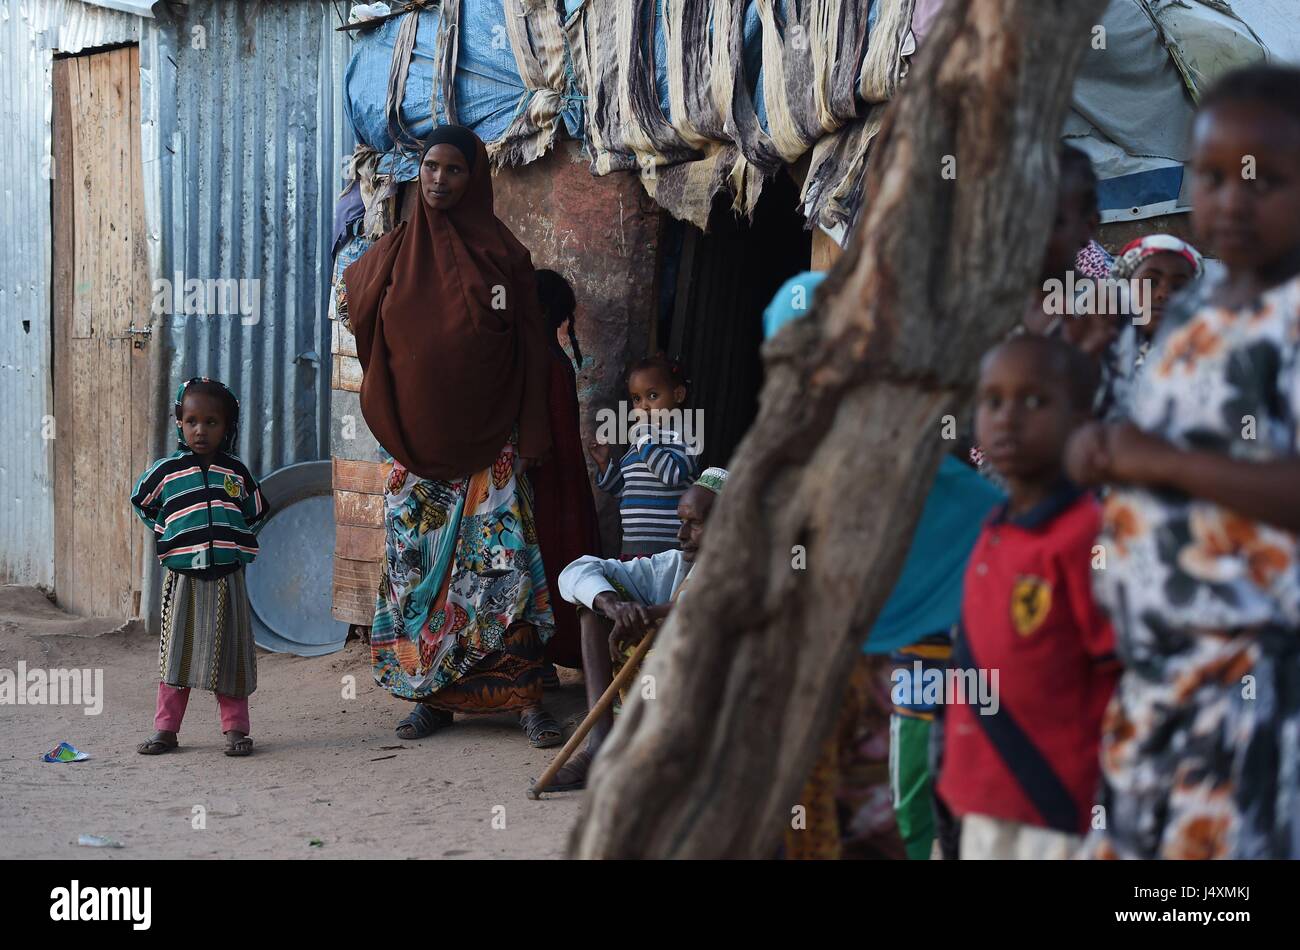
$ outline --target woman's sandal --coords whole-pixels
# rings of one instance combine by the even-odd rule
[[[584,747],[573,755],[557,772],[552,782],[543,791],[550,792],[562,792],[586,789],[587,778],[594,756]]]
[[[453,714],[448,711],[435,709],[423,704],[417,704],[411,714],[399,722],[395,730],[398,737],[408,741],[424,738],[452,724]]]
[[[137,753],[148,755],[156,755],[165,753],[178,747],[179,743],[174,734],[168,734],[172,737],[168,739],[162,731],[156,733],[149,739],[137,746]]]
[[[225,755],[240,757],[251,755],[253,751],[253,740],[245,734],[238,733],[232,731],[225,733],[226,741]]]
[[[520,724],[530,743],[536,749],[552,748],[563,743],[562,728],[552,715],[542,707],[521,713]]]

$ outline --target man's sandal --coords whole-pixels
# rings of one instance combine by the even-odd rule
[[[250,736],[232,731],[225,733],[226,741],[225,755],[229,756],[240,757],[251,755],[253,751],[253,741]]]
[[[171,738],[166,738],[161,731],[156,733],[149,739],[137,746],[137,753],[148,755],[155,755],[162,754],[177,748],[179,744],[177,739],[173,734]]]
[[[531,745],[535,748],[551,748],[562,744],[563,740],[562,728],[552,715],[544,709],[539,708],[522,713],[520,717],[520,724]]]
[[[411,714],[399,722],[395,730],[398,737],[408,741],[424,738],[452,724],[453,714],[449,711],[435,709],[424,704],[417,704]]]

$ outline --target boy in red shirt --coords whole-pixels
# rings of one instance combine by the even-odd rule
[[[962,821],[960,858],[1070,858],[1091,824],[1099,776],[1099,739],[1103,713],[1119,674],[1112,628],[1093,600],[1091,575],[1101,512],[1095,498],[1069,483],[1063,473],[1064,446],[1073,430],[1088,419],[1096,385],[1095,370],[1081,353],[1058,339],[1020,335],[989,351],[981,367],[976,415],[978,444],[1008,487],[1009,501],[991,515],[969,559],[964,582],[961,629],[954,648],[952,668],[993,683],[998,696],[947,697],[944,755],[938,794]]]

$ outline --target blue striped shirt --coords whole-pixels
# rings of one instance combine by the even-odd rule
[[[597,487],[620,498],[624,554],[648,554],[675,548],[681,523],[676,514],[678,500],[699,474],[699,461],[676,432],[641,423],[628,430],[631,445],[617,462],[612,460],[598,478]]]

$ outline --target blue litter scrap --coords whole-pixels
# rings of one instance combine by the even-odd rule
[[[49,763],[77,762],[89,759],[89,755],[77,749],[69,743],[64,741],[41,757],[43,761]]]

